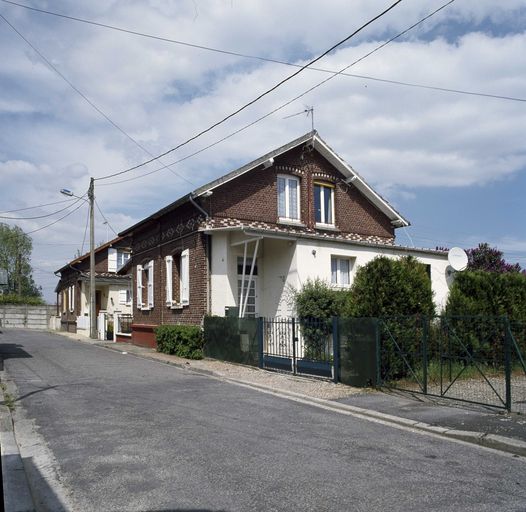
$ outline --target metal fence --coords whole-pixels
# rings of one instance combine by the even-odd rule
[[[451,399],[505,409],[509,411],[526,412],[526,368],[523,357],[525,350],[524,324],[520,323],[512,324],[506,317],[397,317],[379,319],[378,327],[379,349],[379,361],[378,384],[389,387]]]
[[[118,323],[117,332],[121,334],[131,334],[132,332],[132,328],[133,316],[130,314],[118,314]]]
[[[412,317],[368,318],[301,319],[290,318],[252,319],[205,317],[205,356],[291,373],[323,377],[354,386],[383,386],[526,413],[526,322],[512,322],[502,317]]]

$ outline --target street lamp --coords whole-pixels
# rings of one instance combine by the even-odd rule
[[[77,196],[67,189],[61,189],[59,193],[71,197],[76,197],[90,203],[89,204],[90,226],[90,278],[89,295],[90,311],[89,315],[90,321],[90,338],[97,339],[96,313],[95,296],[95,255],[94,232],[94,178],[90,178],[90,185],[88,191],[88,201],[81,197]]]

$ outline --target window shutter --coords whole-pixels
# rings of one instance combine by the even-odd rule
[[[137,306],[138,310],[143,308],[142,294],[143,286],[142,281],[143,273],[143,269],[142,265],[137,265],[137,280],[136,285],[137,291],[136,295],[137,299]]]
[[[74,297],[75,293],[75,289],[74,285],[69,287],[69,308],[70,312],[74,312],[75,308],[75,302]]]
[[[119,290],[119,304],[126,304],[127,302],[127,289],[123,289]]]
[[[117,270],[117,250],[114,248],[109,248],[108,251],[108,272],[116,272]]]
[[[187,249],[181,253],[180,268],[180,289],[181,305],[189,305],[189,250]]]
[[[172,287],[173,279],[173,257],[169,255],[165,257],[166,269],[166,306],[172,306],[173,300],[173,285]]]
[[[149,309],[153,309],[154,305],[154,262],[155,261],[151,260],[148,265],[148,307]]]

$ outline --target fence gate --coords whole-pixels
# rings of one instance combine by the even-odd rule
[[[332,320],[316,319],[274,318],[270,319],[262,319],[263,341],[263,368],[292,372],[294,374],[305,374],[314,376],[330,378],[334,378],[333,326],[332,328]]]
[[[526,401],[526,368],[522,354],[519,332],[521,327],[511,326],[506,318],[498,317],[396,317],[380,319],[380,382],[389,387],[472,403],[522,412]]]

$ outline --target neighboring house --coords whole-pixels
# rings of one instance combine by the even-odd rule
[[[154,327],[162,324],[189,323],[200,324],[206,314],[218,315],[233,314],[240,316],[289,316],[293,313],[290,301],[290,290],[299,288],[306,280],[318,277],[338,287],[350,287],[357,268],[379,255],[398,256],[411,254],[428,266],[436,303],[439,307],[444,304],[448,291],[446,271],[447,255],[443,252],[394,246],[395,229],[410,225],[389,203],[380,196],[313,131],[186,195],[121,233],[132,238],[132,255],[131,269],[134,293],[132,339],[134,343],[155,346]]]
[[[110,317],[115,312],[131,314],[132,310],[132,292],[130,275],[125,275],[116,273],[131,259],[130,238],[119,237],[95,249],[95,300],[97,317],[101,312],[107,312]],[[61,317],[62,329],[72,331],[85,331],[89,336],[89,309],[90,252],[73,260],[56,272],[57,276],[60,272],[60,279],[55,289],[57,296],[57,314]]]

